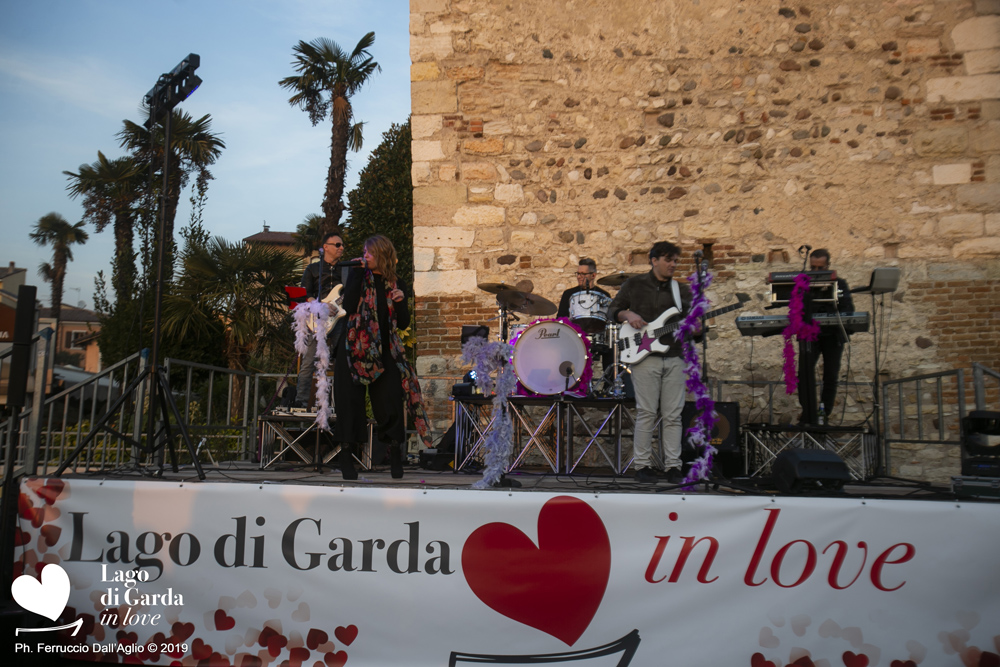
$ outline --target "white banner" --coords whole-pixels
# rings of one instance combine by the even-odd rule
[[[8,640],[16,654],[72,652],[72,658],[184,665],[408,665],[527,664],[853,667],[978,666],[981,653],[1000,653],[1000,512],[997,505],[925,501],[527,492],[34,479],[22,484],[16,572],[42,578],[16,581],[15,600],[38,615],[35,629],[82,622],[80,630],[21,632]],[[68,575],[69,586],[60,583],[58,566],[47,576],[43,564],[58,564]]]

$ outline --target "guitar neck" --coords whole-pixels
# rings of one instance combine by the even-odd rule
[[[667,333],[674,331],[680,327],[683,322],[683,317],[681,319],[672,323],[663,326],[654,330],[652,334],[653,338],[658,338]],[[740,302],[706,313],[704,317],[706,320],[742,307],[744,303]]]

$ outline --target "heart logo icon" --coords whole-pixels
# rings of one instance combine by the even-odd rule
[[[57,564],[48,564],[41,570],[41,582],[28,574],[19,576],[11,585],[11,592],[14,599],[22,608],[45,617],[53,621],[57,620],[65,608],[70,592],[70,583],[69,578],[65,570]]]
[[[540,510],[537,523],[538,545],[517,528],[505,523],[490,523],[477,528],[465,542],[462,554],[462,566],[466,580],[475,595],[488,606],[508,618],[556,637],[568,645],[574,644],[588,627],[602,601],[609,578],[611,562],[610,540],[604,525],[597,513],[586,502],[572,497],[560,496],[550,499]]]

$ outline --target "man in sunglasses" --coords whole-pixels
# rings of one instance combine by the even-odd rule
[[[599,307],[598,314],[603,314],[611,298],[608,292],[596,286],[597,270],[596,261],[590,258],[581,258],[578,263],[576,274],[578,286],[564,291],[561,297],[556,318],[572,318],[576,316],[590,317],[595,314],[587,310],[579,310],[580,305]],[[602,368],[606,369],[612,364],[612,352],[604,338],[604,331],[596,331],[590,330],[588,336],[591,340],[592,347],[591,352],[594,357],[600,357],[602,364]],[[591,292],[591,294],[580,297],[575,296],[582,292]],[[573,313],[574,307],[578,308],[577,312]],[[598,293],[604,297],[596,296]]]
[[[320,251],[320,260],[307,266],[302,277],[301,286],[306,289],[307,301],[324,300],[336,286],[343,284],[343,275],[348,269],[339,269],[335,266],[344,254],[344,239],[338,231],[325,234]],[[307,351],[302,357],[297,380],[295,407],[308,407],[312,384],[316,346],[315,338],[310,337]],[[345,327],[345,319],[341,318],[327,337],[331,356],[331,366]]]

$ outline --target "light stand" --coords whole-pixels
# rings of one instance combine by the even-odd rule
[[[163,185],[159,200],[158,242],[153,331],[151,358],[144,368],[95,424],[92,431],[77,446],[53,474],[58,478],[100,432],[105,430],[129,442],[133,446],[134,464],[138,470],[141,452],[150,454],[158,464],[158,474],[162,475],[163,466],[162,449],[169,442],[172,472],[178,472],[177,455],[170,424],[170,416],[174,418],[200,480],[206,479],[183,419],[173,398],[165,369],[159,365],[159,356],[165,250],[170,239],[166,239],[166,200],[169,182],[170,131],[173,108],[188,97],[203,81],[193,73],[200,66],[200,57],[196,54],[190,54],[169,73],[161,75],[156,85],[146,94],[144,101],[151,111],[145,125],[148,130],[152,147],[154,125],[162,119],[164,126],[164,142]],[[146,445],[114,430],[108,424],[116,413],[132,396],[146,380],[151,380],[149,387],[149,409]],[[157,416],[162,420],[162,426],[157,430]]]

